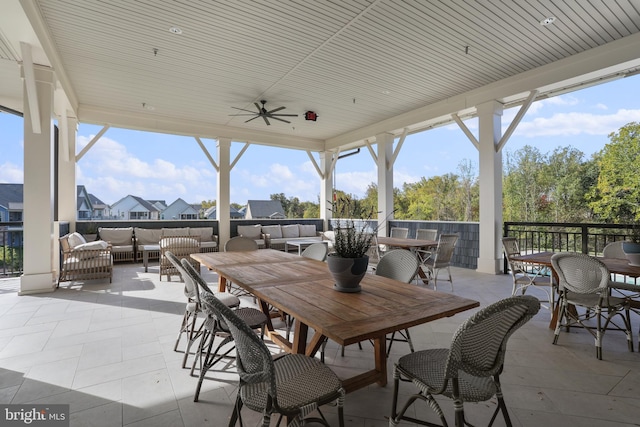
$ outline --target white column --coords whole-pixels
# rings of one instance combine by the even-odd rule
[[[384,236],[388,235],[388,231],[386,227],[386,222],[393,218],[393,210],[394,206],[393,193],[393,167],[392,163],[394,138],[392,134],[386,133],[376,135],[377,151],[378,192],[378,235]]]
[[[319,202],[320,210],[319,214],[321,219],[323,219],[324,226],[324,230],[328,230],[328,224],[332,217],[331,203],[333,202],[333,190],[334,184],[333,179],[332,160],[333,160],[331,152],[320,152],[320,167],[324,177],[321,181],[320,198]]]
[[[217,191],[216,216],[218,223],[219,248],[221,250],[230,237],[230,174],[231,169],[230,164],[230,154],[231,138],[219,138],[217,142],[217,151],[219,170],[218,169]]]
[[[65,122],[65,126],[60,126],[59,139],[58,166],[58,221],[68,221],[70,224],[70,231],[75,231],[75,226],[77,213],[76,208],[77,189],[76,184],[76,166],[75,157],[78,121],[76,117],[69,117],[65,115],[59,118],[59,123]]]
[[[53,291],[55,284],[55,272],[59,268],[53,266],[54,252],[58,250],[57,238],[54,234],[53,219],[53,113],[54,72],[46,67],[34,66],[34,77],[37,96],[37,106],[30,105],[27,93],[28,80],[23,78],[24,104],[24,196],[23,200],[24,242],[24,257],[23,272],[20,283],[20,294],[27,294]],[[33,133],[31,107],[37,108],[40,120],[39,133]]]
[[[500,273],[501,255],[501,247],[500,240],[502,232],[502,156],[501,151],[496,150],[501,137],[501,118],[503,110],[503,105],[495,100],[477,106],[479,121],[479,215],[480,222],[479,235],[479,254],[477,271],[486,273],[495,274]]]

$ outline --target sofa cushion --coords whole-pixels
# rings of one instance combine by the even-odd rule
[[[300,237],[313,237],[317,236],[316,227],[314,224],[298,224]]]
[[[108,245],[106,241],[99,240],[77,245],[73,250],[72,256],[78,258],[79,260],[90,259],[94,258],[102,254],[96,250],[102,250],[107,249]]]
[[[282,237],[285,238],[295,238],[300,237],[298,224],[292,224],[290,225],[284,225],[281,227],[282,231]]]
[[[267,226],[262,226],[262,233],[267,234],[269,234],[272,239],[282,238],[282,233],[281,226],[279,225],[271,225]]]
[[[179,228],[162,228],[162,236],[189,236],[190,232],[189,231],[189,227],[181,227]]]
[[[70,249],[73,249],[80,245],[85,244],[87,243],[85,238],[79,233],[78,232],[74,232],[69,235],[67,240],[69,244]]]
[[[255,225],[239,225],[237,228],[238,235],[246,237],[252,239],[261,239],[261,232],[262,227],[259,223]]]
[[[191,227],[189,230],[189,236],[200,236],[200,242],[213,242],[213,227]]]
[[[112,244],[112,246],[132,246],[133,231],[133,227],[111,228],[106,228],[100,227],[99,230],[100,239],[108,242]]]
[[[139,247],[145,245],[158,245],[162,234],[162,229],[150,229],[135,227],[135,232],[136,242]]]

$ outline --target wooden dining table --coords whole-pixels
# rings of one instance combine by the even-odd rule
[[[247,252],[206,253],[194,254],[190,256],[219,275],[219,290],[226,290],[226,282],[230,281],[250,292],[258,299],[262,310],[267,314],[272,306],[296,319],[293,341],[289,341],[274,328],[270,318],[267,325],[267,333],[271,340],[287,351],[312,356],[319,350],[325,339],[330,339],[341,345],[348,345],[371,339],[374,344],[374,369],[343,380],[343,386],[348,393],[374,383],[384,386],[387,382],[386,353],[386,334],[405,329],[480,306],[477,301],[446,293],[438,292],[367,273],[361,283],[362,292],[356,293],[343,293],[334,289],[334,282],[329,273],[326,263],[270,249]]]
[[[603,262],[611,274],[617,274],[635,278],[640,277],[640,266],[631,266],[626,259],[598,257],[595,258]],[[554,284],[557,286],[559,280],[556,272],[552,267],[551,258],[555,252],[539,252],[536,253],[513,256],[512,259],[525,263],[544,266],[550,268]],[[612,282],[612,287],[627,291],[640,292],[640,286],[636,285],[617,282]],[[555,304],[554,312],[549,327],[554,330],[558,320],[559,304]]]

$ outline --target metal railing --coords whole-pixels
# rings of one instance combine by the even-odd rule
[[[0,222],[0,277],[9,277],[21,275],[23,271],[23,222]]]

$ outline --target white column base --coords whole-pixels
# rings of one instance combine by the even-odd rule
[[[17,295],[23,295],[53,292],[56,286],[54,274],[50,273],[45,273],[22,275],[20,279],[20,290]]]
[[[477,267],[476,271],[481,273],[496,274],[502,274],[501,264],[503,259],[478,258],[477,263]]]

